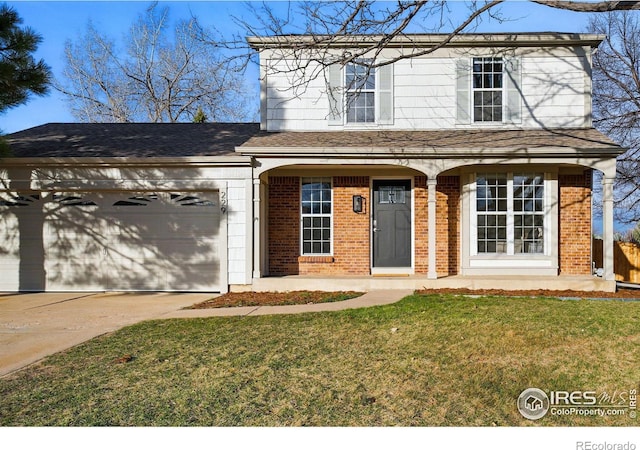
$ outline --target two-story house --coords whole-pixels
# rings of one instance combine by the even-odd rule
[[[0,216],[5,222],[5,252],[0,252],[1,290],[109,289],[124,290],[259,290],[481,287],[613,290],[613,184],[616,158],[623,150],[591,126],[591,55],[604,37],[597,35],[530,33],[458,35],[449,45],[427,53],[418,51],[442,40],[440,35],[399,36],[377,53],[334,64],[348,49],[367,48],[375,36],[349,36],[326,43],[320,53],[307,50],[310,36],[250,37],[247,42],[261,54],[260,126],[252,124],[49,124],[9,136],[17,157],[0,160],[4,190]],[[603,175],[604,276],[594,277],[592,258],[592,187],[594,170]],[[36,260],[26,264],[27,248],[35,248]]]
[[[531,34],[464,35],[456,37],[447,47],[414,58],[401,58],[441,41],[442,36],[424,35],[397,37],[371,61],[360,60],[325,66],[311,58],[301,63],[309,36],[250,38],[249,42],[260,52],[262,89],[261,96],[261,128],[269,132],[249,139],[238,151],[255,158],[254,192],[255,248],[254,278],[270,275],[399,275],[422,276],[429,280],[457,276],[462,286],[479,276],[485,281],[508,276],[531,279],[536,287],[550,283],[534,277],[591,276],[592,171],[602,171],[605,242],[612,242],[612,185],[615,174],[615,159],[621,149],[591,126],[591,55],[604,36],[537,33]],[[340,59],[346,49],[371,46],[374,37],[346,37],[324,47],[324,58]],[[611,249],[608,245],[604,280],[613,281]],[[433,285],[421,279],[417,285]]]

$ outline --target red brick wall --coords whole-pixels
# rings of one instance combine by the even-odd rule
[[[415,232],[415,256],[414,269],[416,274],[426,274],[428,271],[428,198],[427,177],[423,176],[416,176],[414,182],[414,211],[415,222],[414,226]]]
[[[269,275],[295,275],[299,273],[298,258],[300,251],[300,199],[300,184],[299,177],[269,177],[268,200],[268,241]]]
[[[370,195],[369,176],[339,176],[333,178],[333,261],[327,258],[307,257],[300,257],[300,274],[323,274],[368,275],[370,271]],[[364,196],[364,209],[362,213],[353,213],[352,196],[359,195]]]
[[[458,273],[460,264],[459,248],[460,224],[460,180],[459,176],[440,176],[437,178],[436,209],[437,214],[436,221],[436,269],[439,276],[448,275],[454,275]]]
[[[370,181],[369,176],[333,176],[333,257],[300,256],[300,177],[269,177],[269,231],[268,236],[269,274],[274,276],[299,274],[304,275],[366,275],[370,274],[370,216],[371,212]],[[437,270],[440,275],[458,274],[459,262],[460,208],[460,181],[458,176],[439,177],[436,196],[437,206]],[[426,177],[420,176],[414,178],[415,273],[422,274],[428,273],[428,194]],[[358,214],[352,211],[352,198],[356,194],[364,197],[364,211]]]
[[[591,232],[591,192],[592,172],[589,168],[582,174],[559,174],[558,182],[559,186],[559,261],[561,274],[586,275],[591,274],[591,247],[592,243]]]

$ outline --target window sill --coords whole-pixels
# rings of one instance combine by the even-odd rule
[[[331,263],[335,262],[333,256],[299,256],[298,258],[298,262],[301,263],[317,264],[326,263]]]

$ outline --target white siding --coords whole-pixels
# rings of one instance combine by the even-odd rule
[[[251,280],[247,279],[246,272],[246,265],[252,263],[246,260],[246,236],[247,224],[246,197],[247,194],[244,179],[227,180],[228,208],[228,262],[229,284],[250,284]],[[247,171],[250,178],[250,171]]]
[[[275,63],[267,78],[267,129],[273,131],[287,130],[298,131],[317,131],[343,129],[397,129],[402,130],[425,129],[441,129],[485,127],[513,127],[513,124],[456,124],[456,59],[461,58],[470,58],[475,55],[487,55],[487,50],[469,50],[459,52],[444,51],[417,58],[398,61],[394,65],[393,95],[394,113],[393,123],[388,125],[374,124],[330,126],[328,119],[329,106],[324,75],[316,69],[307,69],[315,77],[304,88],[300,86],[300,75],[295,72],[280,72],[283,67],[290,69],[293,65],[291,61]],[[585,91],[588,58],[569,51],[556,49],[552,52],[522,50],[518,56],[522,64],[522,123],[517,125],[527,128],[554,127],[580,127],[590,125],[584,111],[589,109],[590,93]]]

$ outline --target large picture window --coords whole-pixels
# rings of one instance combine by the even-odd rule
[[[347,123],[371,123],[375,122],[375,91],[376,87],[375,70],[370,68],[368,64],[364,60],[362,64],[352,63],[346,65],[345,72],[346,79],[345,81],[347,100]]]
[[[473,120],[476,122],[501,122],[503,119],[503,62],[502,58],[496,57],[480,57],[478,58],[473,58],[472,81],[473,93]]]
[[[517,173],[515,174],[478,174],[476,178],[476,200],[475,204],[476,224],[476,250],[478,254],[544,254],[545,218],[544,174],[527,174]]]
[[[332,191],[331,178],[327,177],[325,178],[302,178],[301,185],[301,207],[302,227],[301,251],[302,255],[330,255],[332,251],[331,245],[332,197]]]

